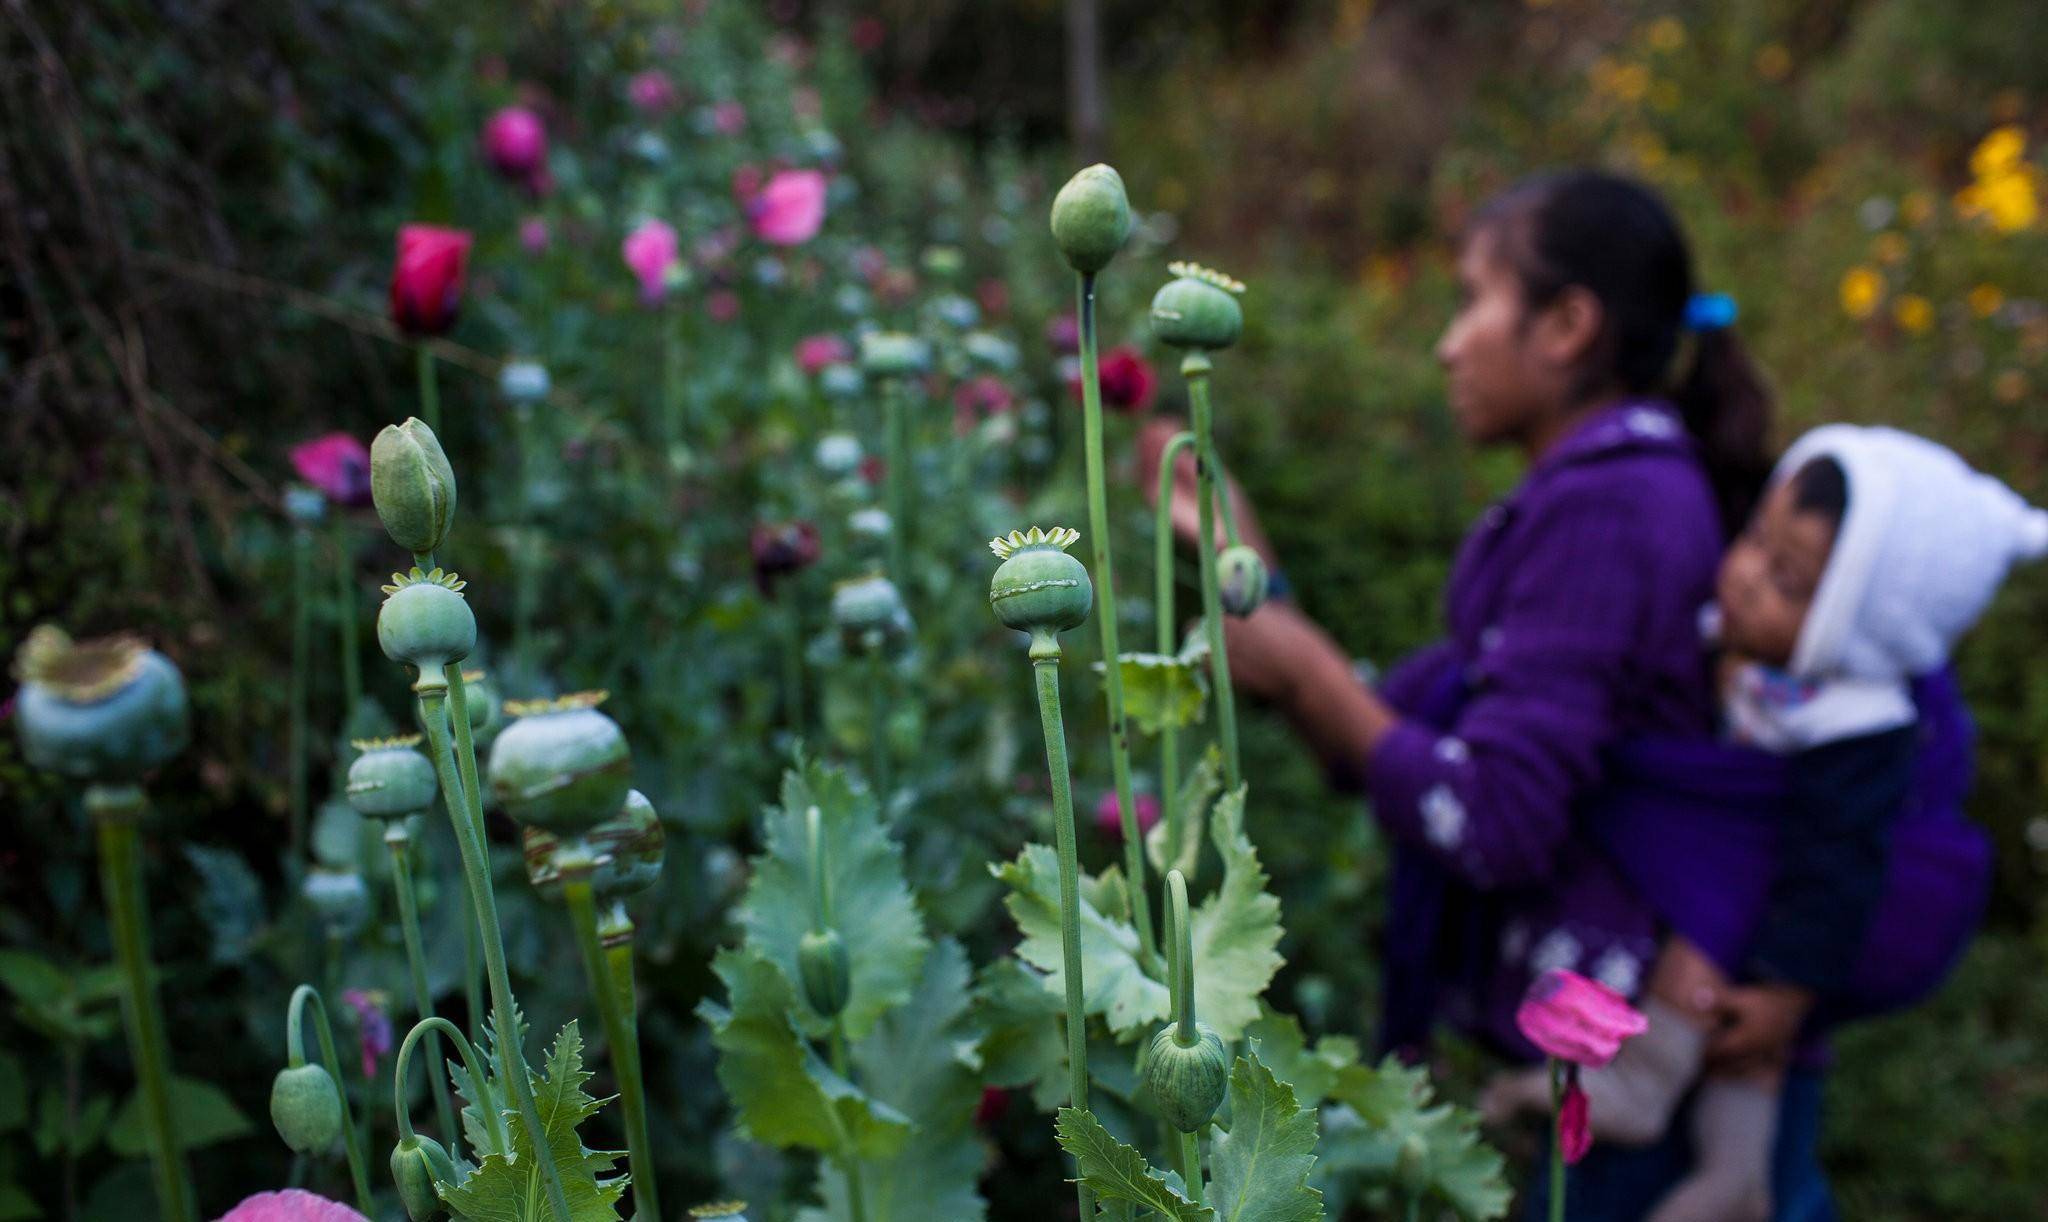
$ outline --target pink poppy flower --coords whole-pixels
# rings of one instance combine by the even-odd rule
[[[1104,793],[1095,805],[1094,816],[1098,831],[1107,836],[1122,840],[1121,806],[1115,791],[1111,790]],[[1141,835],[1149,832],[1159,821],[1161,814],[1160,804],[1156,796],[1146,793],[1135,794],[1136,821]]]
[[[806,337],[798,342],[794,351],[795,359],[801,371],[807,375],[815,375],[831,365],[845,363],[852,358],[851,346],[838,334],[824,333]]]
[[[360,440],[345,432],[332,432],[299,444],[289,451],[291,464],[300,478],[317,489],[330,501],[345,506],[363,506],[371,503],[369,451]]]
[[[519,242],[527,253],[537,255],[545,251],[550,242],[550,232],[546,221],[542,216],[532,215],[521,220],[518,231]]]
[[[300,1189],[286,1189],[250,1195],[221,1217],[216,1222],[369,1222],[366,1218],[353,1208]]]
[[[1573,1067],[1557,1113],[1557,1139],[1565,1165],[1575,1165],[1582,1160],[1590,1149],[1593,1141],[1588,1097],[1578,1082],[1577,1068]]]
[[[663,72],[657,69],[647,69],[633,75],[628,82],[628,97],[634,107],[646,114],[658,114],[671,108],[677,100],[677,92],[671,79]]]
[[[747,118],[746,110],[742,104],[736,101],[727,100],[718,103],[714,106],[712,114],[712,126],[719,135],[735,136],[745,129]]]
[[[409,224],[399,228],[397,258],[390,287],[390,306],[393,322],[407,335],[418,337],[444,334],[453,324],[460,304],[466,260],[474,239],[467,231],[425,224]]]
[[[481,141],[486,160],[501,176],[525,184],[544,166],[547,152],[547,139],[544,124],[536,111],[520,106],[509,106],[496,111],[484,125]]]
[[[351,987],[343,992],[341,1001],[355,1011],[357,1017],[364,1078],[374,1080],[380,1059],[393,1050],[393,1029],[390,1019],[383,1009],[379,995]]]
[[[640,282],[642,303],[651,306],[660,304],[666,296],[668,274],[678,261],[678,238],[674,228],[659,219],[647,219],[626,236],[622,244],[622,256],[626,264]]]
[[[749,205],[748,210],[754,233],[769,243],[786,246],[800,245],[812,239],[821,227],[826,211],[826,181],[823,173],[815,170],[784,170],[773,175]]]
[[[1133,414],[1142,412],[1151,405],[1157,386],[1157,376],[1151,365],[1134,347],[1120,346],[1103,355],[1098,366],[1100,388],[1103,405],[1112,410]],[[1077,400],[1083,395],[1078,368],[1068,387]]]
[[[1554,969],[1541,974],[1531,985],[1515,1015],[1518,1028],[1536,1047],[1551,1057],[1590,1068],[1602,1068],[1614,1059],[1624,1041],[1644,1031],[1648,1020],[1614,989],[1570,970]]]
[[[1079,351],[1079,325],[1075,315],[1068,313],[1056,316],[1046,322],[1045,335],[1047,343],[1056,355],[1069,355]]]
[[[954,389],[953,399],[956,431],[964,433],[980,421],[1010,411],[1015,404],[1015,395],[1009,386],[994,374],[984,374],[967,380]]]
[[[705,306],[707,315],[714,321],[722,324],[734,321],[740,314],[741,304],[738,295],[730,290],[721,289],[711,293],[706,297]]]

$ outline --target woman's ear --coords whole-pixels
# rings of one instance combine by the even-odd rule
[[[1543,311],[1531,336],[1536,348],[1546,361],[1558,367],[1567,368],[1580,365],[1598,341],[1604,324],[1604,308],[1596,295],[1583,285],[1566,286]]]

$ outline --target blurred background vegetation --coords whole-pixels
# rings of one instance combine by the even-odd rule
[[[2048,179],[2048,7],[2035,0],[1445,0],[1099,1],[1103,144],[1162,243],[1247,280],[1248,338],[1228,369],[1224,448],[1262,511],[1302,602],[1360,656],[1386,661],[1434,635],[1442,580],[1463,527],[1516,476],[1507,458],[1463,452],[1449,431],[1430,347],[1452,304],[1448,256],[1467,209],[1522,172],[1583,161],[1637,173],[1665,191],[1694,236],[1704,284],[1738,299],[1741,329],[1781,393],[1783,438],[1822,420],[1883,421],[1926,432],[2048,504]],[[640,57],[652,3],[414,3],[307,0],[261,5],[8,1],[0,11],[0,387],[0,647],[52,616],[83,632],[132,625],[164,644],[192,678],[206,736],[165,786],[177,818],[209,820],[215,843],[281,844],[284,608],[274,522],[289,444],[332,427],[367,433],[409,411],[409,357],[381,320],[392,229],[418,217],[511,226],[475,196],[473,131],[491,107],[519,97],[544,108],[559,147],[602,125],[567,101],[600,96]],[[1987,931],[1955,982],[1930,1005],[1845,1035],[1830,1100],[1826,1151],[1850,1219],[2048,1217],[2048,900],[2048,767],[2048,572],[2020,573],[1959,656],[1982,735],[1976,813],[1998,840],[2000,875]],[[1043,195],[1071,168],[1066,5],[1054,0],[769,3],[771,24],[861,47],[837,133],[865,172],[872,224],[906,233],[936,166],[970,181],[999,170]],[[1291,1002],[1335,1029],[1363,1030],[1371,997],[1373,844],[1359,811],[1328,798],[1279,725],[1255,718],[1248,746],[1280,789],[1253,822],[1288,908]],[[84,882],[33,881],[60,853],[47,829],[0,848],[0,940],[38,943],[85,920]],[[485,373],[516,341],[483,262],[459,340]],[[160,884],[190,906],[210,893],[189,864],[161,863]],[[588,252],[604,273],[556,271],[625,294],[608,238]],[[35,792],[9,738],[0,744],[0,790]],[[1146,343],[1133,302],[1106,322],[1106,342]],[[1058,311],[1060,297],[1018,283],[1018,313]],[[594,392],[628,397],[644,377],[622,367]],[[488,382],[457,379],[451,402],[487,403]],[[733,785],[741,812],[767,796],[757,776]],[[158,935],[174,949],[200,936],[174,922]],[[0,1128],[34,1119],[0,1098]]]

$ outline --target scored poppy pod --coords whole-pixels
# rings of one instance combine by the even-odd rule
[[[453,324],[459,309],[467,258],[473,242],[472,235],[463,230],[424,224],[402,225],[397,238],[397,256],[390,288],[391,318],[403,333],[416,337],[443,335]]]

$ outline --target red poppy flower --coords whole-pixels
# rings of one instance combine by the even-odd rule
[[[466,260],[474,238],[464,230],[413,223],[399,229],[397,258],[390,287],[391,319],[407,335],[418,337],[444,334],[452,325],[459,310]]]
[[[750,550],[757,586],[764,595],[772,597],[780,580],[811,566],[819,559],[821,552],[820,536],[812,522],[798,520],[780,523],[762,523],[755,525],[750,533]]]
[[[1099,381],[1104,407],[1130,414],[1141,413],[1149,407],[1156,391],[1157,377],[1152,367],[1136,349],[1128,346],[1120,346],[1103,355],[1099,363]],[[1069,384],[1070,392],[1078,399],[1083,395],[1078,371]]]

